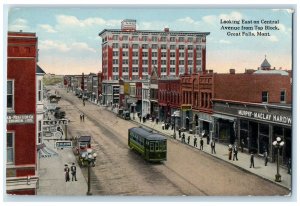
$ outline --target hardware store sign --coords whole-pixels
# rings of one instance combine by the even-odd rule
[[[273,122],[278,123],[286,124],[291,125],[292,123],[292,118],[288,116],[279,115],[275,114],[264,113],[260,112],[256,112],[244,110],[238,110],[238,115],[241,116],[247,117],[259,120],[264,120]]]
[[[34,115],[32,114],[20,114],[22,115],[14,114],[7,114],[7,123],[10,124],[30,124],[34,123]]]

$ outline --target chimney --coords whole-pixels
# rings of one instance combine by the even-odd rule
[[[169,32],[169,28],[164,28],[164,32]]]
[[[231,74],[235,74],[235,69],[230,69],[229,73]]]

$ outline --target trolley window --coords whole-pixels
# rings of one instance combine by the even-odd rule
[[[152,142],[150,142],[150,151],[154,151],[154,143]]]

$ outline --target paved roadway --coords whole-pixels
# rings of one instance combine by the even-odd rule
[[[134,152],[128,149],[127,142],[127,129],[137,125],[134,122],[121,119],[104,108],[86,101],[86,106],[82,106],[82,100],[78,98],[72,93],[68,93],[64,90],[59,91],[63,99],[58,104],[66,111],[67,117],[72,120],[69,125],[69,137],[77,135],[82,132],[93,136],[93,146],[98,154],[96,167],[92,168],[92,190],[94,195],[162,195],[179,196],[183,195],[194,196],[244,196],[253,195],[258,196],[281,195],[288,195],[291,191],[281,186],[252,174],[246,170],[240,168],[219,158],[214,157],[204,152],[199,152],[199,149],[181,143],[173,139],[168,139],[168,160],[161,164],[151,164],[146,162]],[[79,116],[82,111],[85,115],[85,122],[80,122]],[[81,169],[85,177],[87,172],[85,167]],[[241,159],[239,162],[250,161]],[[256,170],[263,166],[259,165]]]

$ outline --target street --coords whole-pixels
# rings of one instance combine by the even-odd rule
[[[92,179],[91,179],[93,195],[149,195],[172,196],[180,196],[184,195],[191,196],[249,196],[247,195],[260,196],[289,195],[289,190],[272,183],[250,173],[225,162],[208,155],[186,145],[181,144],[172,139],[168,139],[168,148],[167,161],[159,164],[149,163],[145,161],[136,153],[128,148],[127,141],[127,132],[128,128],[138,126],[132,122],[124,120],[104,108],[88,102],[83,106],[82,99],[80,99],[72,93],[68,93],[61,88],[59,91],[62,98],[59,103],[62,110],[66,111],[66,117],[71,120],[68,126],[69,138],[80,135],[92,135],[92,146],[98,155],[97,157],[96,166],[91,169],[92,173]],[[84,123],[79,120],[80,113],[84,113],[85,117]],[[87,178],[87,168],[81,168],[86,180]]]

